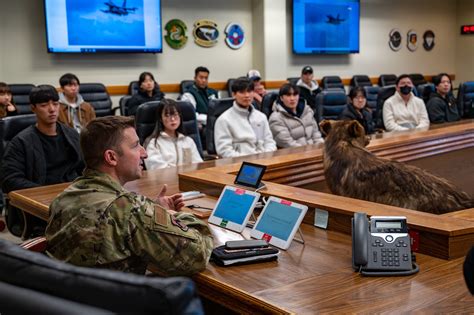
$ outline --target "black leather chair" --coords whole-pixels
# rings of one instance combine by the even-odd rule
[[[416,73],[409,75],[412,81],[414,86],[416,87],[422,84],[426,84],[427,82],[425,78],[422,74]]]
[[[336,88],[344,89],[344,85],[340,77],[338,76],[324,76],[322,79],[322,84],[321,84],[323,89]]]
[[[278,97],[279,93],[276,91],[268,93],[263,97],[261,105],[261,111],[268,117],[271,115],[273,107],[273,105],[275,101]]]
[[[167,278],[147,277],[133,274],[100,269],[78,267],[52,259],[41,253],[31,252],[5,240],[0,240],[0,305],[0,312],[7,314],[7,310],[21,314],[27,313],[70,314],[108,314],[112,313],[131,314],[203,314],[203,310],[194,285],[191,279],[182,277],[171,277]],[[19,295],[12,294],[12,290]]]
[[[229,97],[232,97],[232,85],[235,81],[237,79],[233,78],[231,78],[227,80],[227,86],[226,84],[227,90]]]
[[[128,116],[128,106],[127,104],[128,100],[132,98],[132,95],[126,95],[122,97],[121,97],[119,101],[120,113],[123,116]]]
[[[340,114],[344,109],[348,103],[347,97],[344,91],[339,89],[330,89],[328,90],[324,90],[316,96],[316,106],[319,112],[318,113],[316,119],[319,122],[325,119],[329,119],[336,120]]]
[[[416,87],[417,94],[418,97],[422,98],[425,103],[425,105],[428,101],[432,92],[435,92],[435,87],[433,83],[424,83],[426,84],[421,84]]]
[[[458,91],[458,110],[461,114],[463,118],[474,118],[474,81],[469,81],[460,83]]]
[[[378,94],[381,88],[378,86],[365,86],[364,89],[366,93],[367,99],[367,106],[371,109],[373,113],[373,117],[375,117],[375,114],[377,106],[377,100]]]
[[[215,145],[214,140],[214,129],[215,123],[218,117],[224,112],[231,107],[232,107],[234,99],[232,98],[224,98],[222,99],[213,99],[209,101],[207,118],[206,129],[206,149],[208,154],[213,155],[217,154]]]
[[[188,89],[194,84],[194,80],[184,80],[180,82],[180,94],[186,93]]]
[[[16,135],[26,128],[36,123],[36,114],[24,114],[26,115],[11,116],[0,119],[0,138],[1,142],[0,147],[0,160],[2,159],[7,145]]]
[[[352,78],[350,83],[351,87],[355,87],[359,86],[363,87],[368,86],[372,86],[372,83],[368,75],[354,75]]]
[[[389,86],[394,85],[396,84],[397,76],[393,74],[383,74],[379,76],[378,85],[381,87]]]
[[[17,108],[18,114],[22,115],[24,114],[28,114],[32,113],[30,105],[29,96],[30,91],[36,86],[32,84],[9,84],[12,93],[12,97],[13,101]]]
[[[97,117],[107,116],[115,114],[112,108],[112,101],[108,92],[105,86],[101,83],[81,83],[80,88],[80,93],[84,100],[89,103],[93,106]]]
[[[287,80],[290,84],[295,85],[296,85],[298,81],[301,78],[299,77],[288,77]]]
[[[133,95],[138,93],[140,87],[139,86],[138,81],[132,81],[129,83],[128,90],[128,95]]]
[[[161,101],[153,101],[151,102],[147,102],[139,106],[136,113],[135,118],[135,123],[137,134],[140,140],[140,142],[143,146],[145,139],[153,132],[156,122],[156,112],[157,108]]]
[[[375,120],[375,127],[378,128],[384,129],[383,114],[383,106],[385,102],[389,97],[393,96],[396,91],[396,87],[393,85],[391,86],[386,86],[381,88],[378,94],[377,101],[377,106]]]

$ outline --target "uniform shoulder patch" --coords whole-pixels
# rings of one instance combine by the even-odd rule
[[[155,223],[162,226],[166,226],[168,225],[168,221],[167,218],[169,214],[168,213],[165,209],[157,205],[155,205],[154,208],[155,219]]]
[[[189,229],[189,227],[178,219],[172,215],[170,216],[171,220],[171,223],[175,226],[179,227],[182,231],[187,232]]]

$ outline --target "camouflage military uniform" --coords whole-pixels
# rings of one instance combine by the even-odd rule
[[[166,210],[150,199],[125,190],[119,183],[106,174],[91,170],[86,170],[83,176],[79,178],[53,201],[50,207],[50,217],[46,231],[46,237],[48,241],[47,253],[60,260],[82,266],[107,268],[144,274],[148,263],[153,263],[166,275],[191,275],[204,269],[209,259],[213,246],[211,234],[206,224],[188,213],[169,214]]]

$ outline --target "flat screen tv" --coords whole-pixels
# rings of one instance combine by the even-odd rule
[[[162,53],[162,35],[161,0],[53,0],[44,0],[46,32],[48,52],[53,53],[82,53],[115,52]]]
[[[359,52],[359,34],[360,4],[359,0],[293,0],[293,51],[297,54],[346,54]]]

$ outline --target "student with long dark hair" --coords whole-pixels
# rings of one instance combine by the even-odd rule
[[[127,103],[128,115],[135,115],[137,110],[138,106],[144,103],[152,101],[159,101],[164,98],[164,93],[160,91],[159,86],[154,77],[152,73],[148,72],[142,72],[139,77],[138,83],[139,85],[139,90],[137,94],[133,95],[131,99]]]
[[[146,166],[148,170],[170,167],[185,164],[198,163],[203,161],[200,155],[193,139],[183,134],[182,125],[182,115],[176,101],[169,99],[163,99],[158,107],[156,114],[156,123],[154,131],[145,141],[145,147],[148,157],[145,161]]]
[[[354,87],[350,90],[349,97],[351,101],[341,113],[338,119],[345,120],[356,120],[364,127],[366,134],[370,134],[374,132],[374,123],[371,110],[367,106],[367,99],[366,92],[364,88],[359,86],[360,87]]]
[[[2,118],[8,116],[12,116],[17,114],[17,110],[15,105],[14,104],[12,99],[12,95],[11,91],[9,87],[6,83],[2,82],[0,82],[0,118]]]

